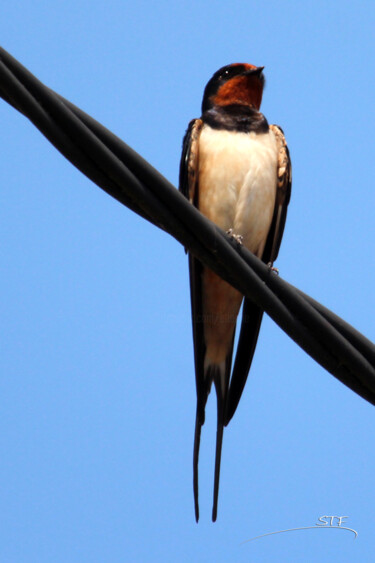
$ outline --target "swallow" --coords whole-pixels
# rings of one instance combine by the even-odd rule
[[[291,190],[291,162],[283,131],[279,126],[269,124],[260,110],[265,80],[262,68],[244,62],[221,67],[206,84],[203,97],[201,117],[190,122],[184,138],[179,177],[179,189],[201,213],[225,231],[239,239],[244,246],[264,262],[271,266],[277,257],[284,229]],[[217,426],[212,521],[216,521],[217,515],[221,454],[224,428],[234,415],[242,394],[253,358],[263,314],[263,310],[189,254],[190,287],[197,400],[193,463],[193,478],[195,517],[199,521],[198,484],[198,464],[201,430],[205,420],[205,406],[213,382],[217,398]],[[235,330],[242,302],[242,320],[235,359],[232,366]]]

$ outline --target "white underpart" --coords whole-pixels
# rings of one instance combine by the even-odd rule
[[[277,144],[274,134],[271,130],[266,133],[240,133],[213,129],[205,124],[202,130],[199,142],[199,180],[201,188],[199,195],[199,207],[201,212],[226,231],[233,228],[234,234],[243,236],[243,244],[254,253],[261,257],[263,251],[272,219],[275,203],[277,171]]]

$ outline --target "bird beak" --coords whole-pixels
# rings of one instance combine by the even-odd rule
[[[256,76],[260,77],[262,73],[264,68],[266,67],[262,66],[261,67],[257,67],[254,69],[249,70],[243,73],[245,75],[249,75]]]

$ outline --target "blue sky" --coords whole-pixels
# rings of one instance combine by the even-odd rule
[[[368,561],[375,550],[373,523],[375,512],[375,409],[328,374],[290,340],[270,319],[265,317],[249,381],[238,410],[224,437],[218,522],[211,524],[215,426],[215,400],[209,400],[200,456],[200,523],[194,521],[192,486],[192,453],[195,407],[195,392],[187,262],[184,251],[174,239],[137,217],[90,182],[67,162],[24,117],[0,100],[0,293],[0,507],[0,560],[10,562],[236,561]],[[216,69],[233,61],[264,65],[267,82],[262,109],[268,120],[284,127],[293,162],[293,191],[283,243],[277,264],[280,275],[337,313],[374,341],[374,321],[374,111],[375,82],[373,73],[375,9],[373,2],[188,2],[40,1],[16,0],[1,8],[1,45],[51,87],[95,117],[131,145],[176,185],[182,137],[190,118],[198,117],[204,85]],[[276,535],[241,545],[244,541],[267,532],[314,525],[322,515],[348,516],[345,525],[358,531],[358,538],[344,529],[307,530]]]

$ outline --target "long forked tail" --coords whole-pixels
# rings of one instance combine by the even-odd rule
[[[217,396],[217,424],[216,445],[215,462],[214,485],[212,520],[215,523],[217,516],[220,474],[221,456],[223,438],[225,406],[228,384],[231,355],[230,353],[225,361],[218,365],[214,364],[208,365],[205,371],[205,383],[206,387],[204,395],[204,401],[197,404],[194,444],[193,465],[193,481],[195,514],[197,523],[199,519],[198,484],[198,469],[201,429],[205,420],[205,406],[212,382],[214,382]]]

